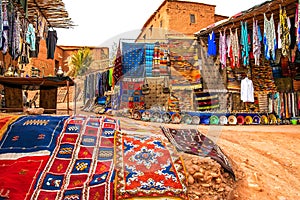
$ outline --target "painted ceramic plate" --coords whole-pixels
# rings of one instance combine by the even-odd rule
[[[191,124],[192,123],[192,119],[191,115],[187,114],[185,114],[182,118],[181,122],[187,124]]]
[[[164,123],[168,123],[171,122],[172,119],[170,114],[168,113],[164,113],[162,116],[163,121]]]
[[[173,114],[172,115],[172,123],[180,123],[181,121],[181,115],[179,113],[175,113]]]
[[[270,124],[277,124],[277,119],[275,115],[274,114],[270,114],[268,117],[268,120]]]
[[[237,124],[242,125],[245,123],[245,119],[244,116],[240,115],[237,117]]]
[[[248,116],[245,117],[245,124],[249,125],[253,123],[253,118],[252,117],[248,115]]]
[[[134,111],[133,114],[133,119],[138,120],[139,120],[143,117],[142,116],[140,111]]]
[[[142,114],[142,118],[140,118],[144,121],[149,121],[151,116],[151,115],[150,111],[146,111],[148,110],[144,111]]]
[[[197,125],[201,124],[200,123],[200,117],[196,116],[193,116],[192,119],[192,124]]]
[[[154,112],[151,116],[150,120],[153,122],[158,122],[162,121],[161,114],[158,112]]]
[[[265,125],[270,123],[269,122],[267,115],[266,117],[266,115],[262,115],[260,119],[261,120],[260,123]]]
[[[219,124],[219,120],[218,116],[214,115],[213,114],[210,118],[210,124],[215,125]]]
[[[260,117],[257,115],[256,114],[253,118],[253,122],[251,123],[256,124],[260,124]]]
[[[202,118],[201,121],[202,124],[209,125],[210,122],[210,118]]]
[[[218,122],[222,125],[224,125],[228,124],[228,121],[226,116],[220,116],[219,119],[220,122]]]
[[[228,123],[231,125],[236,125],[237,123],[237,119],[234,115],[230,115],[228,118]]]

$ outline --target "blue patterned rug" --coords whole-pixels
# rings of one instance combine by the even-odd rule
[[[56,143],[57,136],[62,132],[64,125],[64,121],[70,116],[25,116],[21,117],[9,126],[0,143],[0,153],[24,153],[45,150],[52,152],[55,147]]]

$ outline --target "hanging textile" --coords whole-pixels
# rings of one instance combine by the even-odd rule
[[[146,70],[145,68],[146,73],[145,71],[147,77],[152,76],[152,67],[154,59],[153,54],[154,56],[154,46],[156,45],[152,44],[146,44],[146,51],[145,59],[146,61],[145,66]]]
[[[231,68],[234,69],[235,67],[239,68],[240,66],[240,47],[239,43],[238,32],[236,28],[235,33],[232,33],[232,31],[230,28],[230,35],[231,47],[230,52]]]
[[[279,92],[277,92],[273,95],[274,103],[274,111],[277,116],[280,116],[281,104],[280,100],[280,96]]]
[[[280,8],[279,16],[280,20],[279,32],[280,36],[281,37],[277,37],[279,38],[278,45],[279,46],[281,47],[282,56],[285,56],[283,57],[289,56],[290,46],[291,42],[290,35],[290,26],[291,26],[289,18],[287,16],[286,10],[284,7],[283,11],[281,7]]]
[[[215,37],[215,33],[212,31],[208,36],[208,47],[207,56],[216,56],[217,49],[216,46]]]
[[[227,30],[224,30],[223,36],[221,30],[220,32],[219,47],[219,51],[220,59],[221,67],[223,70],[226,66],[226,61],[227,57],[226,52],[227,54],[226,38],[226,34],[225,31]]]
[[[54,55],[56,47],[58,37],[57,36],[57,32],[55,30],[51,31],[49,29],[48,33],[48,37],[46,38],[47,52],[47,59],[54,59]]]
[[[29,57],[32,58],[37,58],[39,53],[39,47],[41,38],[42,37],[38,36],[36,38],[35,50],[34,51],[30,50],[29,51]]]
[[[3,20],[2,5],[2,1],[0,1],[0,50],[2,47],[2,42],[3,28]]]
[[[268,60],[273,59],[271,60],[275,60],[276,59],[276,55],[275,52],[277,44],[276,39],[275,26],[272,12],[270,19],[268,20],[265,12],[264,15],[264,48],[265,58]]]
[[[253,47],[252,45],[253,49],[253,54],[255,61],[255,65],[259,66],[260,63],[259,63],[261,51],[261,45],[262,37],[259,25],[258,24],[258,20],[255,20],[253,17]]]
[[[249,55],[250,47],[248,37],[247,22],[242,22],[241,20],[241,54],[243,65],[244,66],[248,66],[249,64]]]
[[[114,83],[117,84],[123,75],[122,70],[122,57],[121,53],[120,42],[117,49],[116,59],[115,57],[114,64],[114,72],[113,70]]]
[[[102,73],[100,73],[97,75],[98,85],[98,96],[104,96],[104,94],[105,90],[103,84],[103,77]]]
[[[295,19],[296,35],[297,36],[296,39],[298,50],[300,50],[300,17],[299,13],[300,7],[300,0],[298,0],[298,3],[296,5],[296,10]]]
[[[21,52],[20,45],[21,35],[20,31],[21,27],[19,16],[19,15],[17,12],[15,17],[14,21],[15,20],[13,28],[13,38],[12,42],[13,40],[12,49],[13,53],[12,56],[13,54],[13,59],[15,59],[15,60],[20,56]]]
[[[111,88],[113,85],[113,69],[112,68],[108,70],[108,84]]]
[[[122,45],[122,54],[123,52],[122,61],[122,69],[123,75],[135,77],[143,77],[144,75],[145,54],[145,44],[143,43],[127,43],[123,42]]]
[[[242,80],[241,81],[241,100],[244,102],[254,102],[254,91],[253,84],[252,80],[248,79],[248,77],[247,77]]]
[[[258,95],[259,107],[259,111],[262,112],[267,112],[268,110],[268,97],[267,93],[259,93]]]
[[[7,53],[8,47],[8,33],[9,35],[8,31],[9,29],[8,16],[7,9],[7,5],[8,4],[4,3],[3,10],[3,25],[2,42],[2,53],[5,54]]]

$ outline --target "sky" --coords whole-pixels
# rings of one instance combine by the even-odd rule
[[[76,0],[63,0],[64,3],[69,15],[76,26],[74,28],[66,29],[56,29],[58,33],[58,45],[91,46],[99,46],[103,47],[112,45],[113,42],[117,42],[121,38],[135,39],[138,35],[144,24],[148,19],[158,8],[162,4],[163,0],[86,0],[82,1]],[[218,14],[228,16],[233,16],[239,12],[250,8],[265,1],[266,0],[191,0],[194,1],[209,4],[216,5],[215,13]]]

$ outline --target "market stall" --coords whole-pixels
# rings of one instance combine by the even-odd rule
[[[216,23],[201,30],[195,34],[199,42],[204,48],[202,54],[203,66],[209,70],[216,68],[219,72],[220,77],[227,91],[229,112],[234,113],[246,113],[244,117],[254,114],[268,117],[267,124],[271,123],[270,118],[270,114],[275,115],[278,120],[293,119],[299,117],[299,103],[300,99],[299,88],[299,78],[300,70],[298,58],[299,56],[299,29],[298,6],[297,1],[291,0],[284,1],[278,0],[268,1],[241,12],[225,20]],[[209,71],[207,75],[202,77],[210,76],[215,72]]]
[[[44,109],[44,113],[56,113],[58,110],[67,111],[68,115],[70,110],[69,105],[69,87],[74,85],[73,80],[68,77],[58,77],[32,78],[10,77],[0,77],[0,84],[3,85],[4,89],[3,97],[0,99],[4,102],[0,110],[7,112],[22,112],[24,109],[23,95],[24,91],[28,91],[33,90],[38,91],[36,97],[34,96],[35,99],[39,99],[38,103],[39,107]],[[57,91],[59,87],[64,87],[67,86],[67,101],[65,109],[57,109]]]

